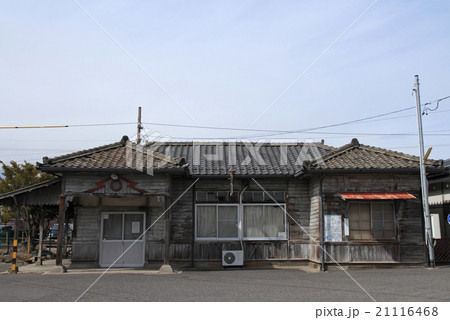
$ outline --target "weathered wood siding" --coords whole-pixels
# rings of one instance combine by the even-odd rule
[[[341,263],[423,263],[426,259],[423,235],[423,219],[421,209],[419,180],[417,175],[347,174],[345,175],[327,175],[323,180],[324,214],[335,214],[346,216],[347,202],[338,197],[337,192],[392,191],[405,191],[415,195],[418,199],[395,201],[397,239],[393,241],[375,242],[351,241],[344,237],[341,243],[326,243],[325,247],[332,257]],[[195,180],[182,177],[152,176],[135,174],[126,177],[138,183],[137,187],[147,190],[150,194],[142,195],[123,188],[118,194],[110,194],[110,189],[94,194],[75,197],[75,232],[73,242],[73,261],[98,261],[100,244],[100,212],[109,210],[140,211],[146,212],[146,227],[152,226],[146,235],[146,262],[161,261],[164,257],[164,245],[165,221],[163,217],[155,223],[165,210],[166,206],[164,197],[158,198],[158,194],[169,194],[173,204]],[[296,179],[257,179],[266,191],[286,191],[286,209],[291,217],[287,216],[287,227],[288,239],[283,241],[243,241],[246,261],[281,260],[308,260],[320,262],[320,182],[319,177]],[[172,207],[170,218],[170,260],[191,261],[193,253],[195,261],[221,261],[222,250],[241,248],[240,241],[194,241],[194,188],[185,193]],[[73,194],[93,188],[105,175],[79,175],[68,175],[65,180],[66,192]],[[203,190],[214,191],[230,191],[229,179],[203,179],[199,180],[195,186],[195,191]],[[260,187],[251,180],[243,180],[235,179],[234,191],[239,192],[243,189],[244,184],[249,183],[249,191],[261,191]],[[102,208],[97,207],[98,196],[102,196]],[[327,256],[326,261],[332,263],[332,259]]]
[[[101,212],[110,211],[138,211],[146,213],[146,228],[152,226],[146,234],[146,260],[160,260],[164,251],[164,218],[156,221],[163,213],[165,209],[165,195],[169,195],[169,176],[165,175],[153,176],[142,174],[126,175],[124,177],[136,183],[135,187],[145,190],[146,195],[131,189],[125,181],[121,190],[116,192],[109,188],[109,183],[105,183],[105,187],[89,194],[85,194],[84,192],[97,186],[96,182],[109,177],[109,174],[73,174],[65,177],[65,193],[74,195],[74,206],[75,212],[74,231],[72,247],[72,261],[77,262],[94,262],[99,260],[100,240]],[[101,205],[99,206],[99,197],[101,197]]]
[[[243,241],[245,258],[246,261],[268,260],[307,259],[309,247],[308,236],[310,203],[309,198],[309,185],[306,180],[292,179],[257,179],[266,191],[286,191],[286,210],[295,222],[287,215],[287,224],[288,240],[282,241]],[[192,260],[192,248],[194,228],[193,222],[194,214],[194,189],[187,192],[172,208],[171,223],[171,240],[170,251],[172,260]],[[195,241],[194,248],[194,255],[195,261],[222,261],[222,250],[241,249],[240,241],[225,242],[221,241]],[[195,191],[203,190],[214,191],[230,191],[230,184],[228,179],[200,179],[195,186]],[[174,178],[172,182],[172,201],[176,200],[195,180],[182,178]],[[250,180],[244,181],[237,179],[234,184],[234,191],[238,192],[242,191],[244,183],[251,182],[247,191],[262,191],[259,186]],[[149,259],[163,259],[164,245],[160,243],[159,247],[154,246],[150,251]],[[300,229],[298,222],[302,227]]]
[[[319,178],[314,178],[310,180],[309,186],[310,204],[310,237],[317,241],[320,241],[320,182]]]
[[[345,217],[347,215],[346,210],[348,201],[345,201],[338,196],[338,192],[385,192],[406,191],[417,197],[412,200],[398,200],[394,201],[396,213],[396,225],[397,239],[390,241],[358,241],[350,240],[344,236],[342,242],[327,242],[325,246],[326,250],[338,263],[423,263],[426,261],[423,231],[423,219],[420,195],[420,183],[418,175],[358,174],[346,175],[327,175],[323,182],[324,206],[324,214],[339,214]],[[311,260],[320,262],[320,246],[312,246]],[[325,262],[334,262],[327,254]],[[313,216],[313,209],[310,214]]]
[[[100,222],[100,218],[99,209],[96,207],[87,207],[75,206],[75,211],[74,228],[72,246],[72,262],[89,262],[98,261],[99,257]]]
[[[123,175],[123,177],[136,183],[134,186],[151,194],[163,193],[168,194],[169,181],[170,177],[167,175],[157,175],[151,176],[144,173],[139,174],[131,174]],[[65,176],[65,193],[68,194],[75,193],[82,193],[98,186],[96,183],[111,176],[108,172],[104,174],[73,174]],[[111,180],[104,183],[104,187],[96,191],[92,192],[92,194],[109,194],[107,195],[116,194],[118,195],[123,194],[139,194],[139,192],[129,187],[128,183],[126,181],[122,181],[122,189],[119,191],[115,191],[110,189]]]

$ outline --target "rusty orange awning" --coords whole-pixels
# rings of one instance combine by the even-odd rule
[[[407,199],[415,199],[416,197],[406,192],[339,192],[339,196],[345,200],[386,200]]]

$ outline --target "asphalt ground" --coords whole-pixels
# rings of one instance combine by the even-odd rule
[[[331,270],[324,273],[310,273],[297,269],[233,269],[229,270],[203,271],[184,271],[180,273],[169,274],[107,273],[78,301],[177,301],[262,301],[333,302],[372,301],[370,297],[347,275],[341,270]],[[356,270],[348,270],[349,274],[378,302],[411,301],[450,301],[450,266],[442,266],[435,269],[419,268],[407,268]],[[0,274],[0,301],[74,301],[99,277],[100,273],[69,273],[63,274]]]

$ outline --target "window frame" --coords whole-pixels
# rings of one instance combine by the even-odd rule
[[[359,242],[389,242],[398,241],[398,236],[397,215],[395,203],[394,201],[384,200],[367,200],[365,201],[349,201],[347,208],[346,213],[349,220],[349,230],[348,241]],[[350,205],[353,204],[361,204],[359,203],[369,204],[370,224],[370,239],[351,239],[352,230],[351,225],[352,220],[350,218]],[[384,217],[382,220],[376,219],[376,221],[382,221],[384,226],[384,221],[392,221],[393,227],[393,238],[374,238],[374,226],[373,209],[372,205],[375,203],[381,204],[388,203],[392,205],[392,209],[393,219],[391,220],[384,220]],[[359,232],[365,231],[360,229],[353,232]],[[358,216],[360,216],[360,212],[358,210]],[[384,232],[384,229],[381,230]]]
[[[241,222],[240,215],[239,204],[231,203],[203,203],[199,204],[195,204],[195,240],[198,241],[235,241],[240,239],[241,231],[239,225]],[[237,223],[238,233],[237,237],[227,238],[218,238],[219,230],[218,207],[225,207],[227,206],[233,206],[237,208]],[[216,220],[216,237],[198,237],[198,207],[212,207],[215,206]]]
[[[244,203],[246,204],[242,204],[241,220],[242,228],[242,239],[246,241],[268,241],[266,240],[273,241],[279,241],[288,240],[287,222],[286,211],[286,204],[282,204],[278,205],[273,203]],[[245,232],[244,229],[245,228],[244,221],[244,207],[246,207],[247,206],[263,206],[263,216],[264,214],[264,217],[266,212],[264,207],[270,206],[275,207],[282,207],[283,214],[284,216],[284,237],[244,237]]]

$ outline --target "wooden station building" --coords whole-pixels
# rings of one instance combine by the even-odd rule
[[[283,143],[273,144],[182,142],[153,143],[143,146],[132,143],[126,136],[119,142],[50,159],[45,158],[39,169],[59,176],[61,180],[61,212],[70,204],[74,213],[74,224],[72,248],[72,264],[81,263],[104,267],[144,267],[150,263],[221,264],[223,250],[243,250],[244,264],[280,262],[309,261],[314,263],[373,264],[427,264],[427,257],[424,236],[424,223],[420,194],[419,159],[414,156],[360,144],[356,139],[337,149],[321,143]],[[426,164],[428,173],[444,171],[442,161],[428,160]]]

